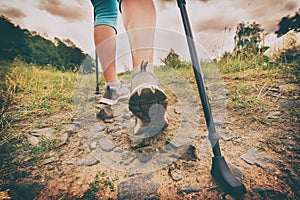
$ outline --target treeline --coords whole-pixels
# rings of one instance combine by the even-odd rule
[[[55,38],[53,43],[51,40],[47,39],[36,32],[23,29],[19,26],[14,24],[6,17],[1,15],[0,18],[0,62],[12,62],[16,57],[27,63],[35,64],[41,66],[45,66],[50,65],[55,67],[60,70],[70,70],[74,71],[78,68],[88,55],[84,54],[81,49],[77,47],[73,42],[67,39],[63,41],[58,38]],[[87,59],[91,61],[89,68],[91,69],[93,65],[92,59]],[[86,65],[87,68],[87,62]]]

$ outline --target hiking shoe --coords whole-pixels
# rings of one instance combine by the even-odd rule
[[[109,105],[116,105],[119,100],[128,98],[130,94],[129,90],[120,82],[119,82],[115,85],[117,86],[106,86],[104,94],[100,100],[99,103]]]
[[[143,61],[140,66],[140,70],[133,72],[133,75],[131,85],[131,94],[129,100],[129,110],[138,118],[137,121],[140,121],[148,127],[146,132],[149,132],[149,128],[153,128],[155,132],[162,129],[162,123],[164,128],[166,121],[165,116],[165,112],[167,108],[167,97],[165,93],[159,88],[159,83],[157,78],[154,73],[147,70],[147,66],[148,62]],[[141,127],[136,122],[136,127],[134,132],[139,135],[146,130],[142,131]]]

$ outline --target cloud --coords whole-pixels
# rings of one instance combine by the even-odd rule
[[[12,7],[2,6],[4,7],[0,8],[0,14],[2,14],[10,18],[14,18],[21,19],[26,17],[26,15],[22,10]]]
[[[292,1],[291,1],[287,3],[286,3],[284,7],[285,10],[295,10],[297,7],[297,3]]]
[[[62,2],[66,3],[68,1],[54,0],[41,0],[39,6],[39,8],[46,11],[51,14],[62,18],[69,22],[74,22],[79,20],[83,20],[85,17],[83,11],[80,6],[75,6],[72,4],[63,4]],[[77,1],[78,4],[82,3],[81,1]]]

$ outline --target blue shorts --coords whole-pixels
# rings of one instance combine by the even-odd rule
[[[96,26],[103,25],[107,25],[112,27],[116,30],[117,21],[118,13],[118,4],[121,12],[121,0],[91,0],[92,4],[94,8],[94,27]]]

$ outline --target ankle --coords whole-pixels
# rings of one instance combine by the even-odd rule
[[[120,85],[120,81],[119,80],[115,82],[107,82],[105,83],[105,87],[109,86],[110,87],[115,88],[119,86]]]

